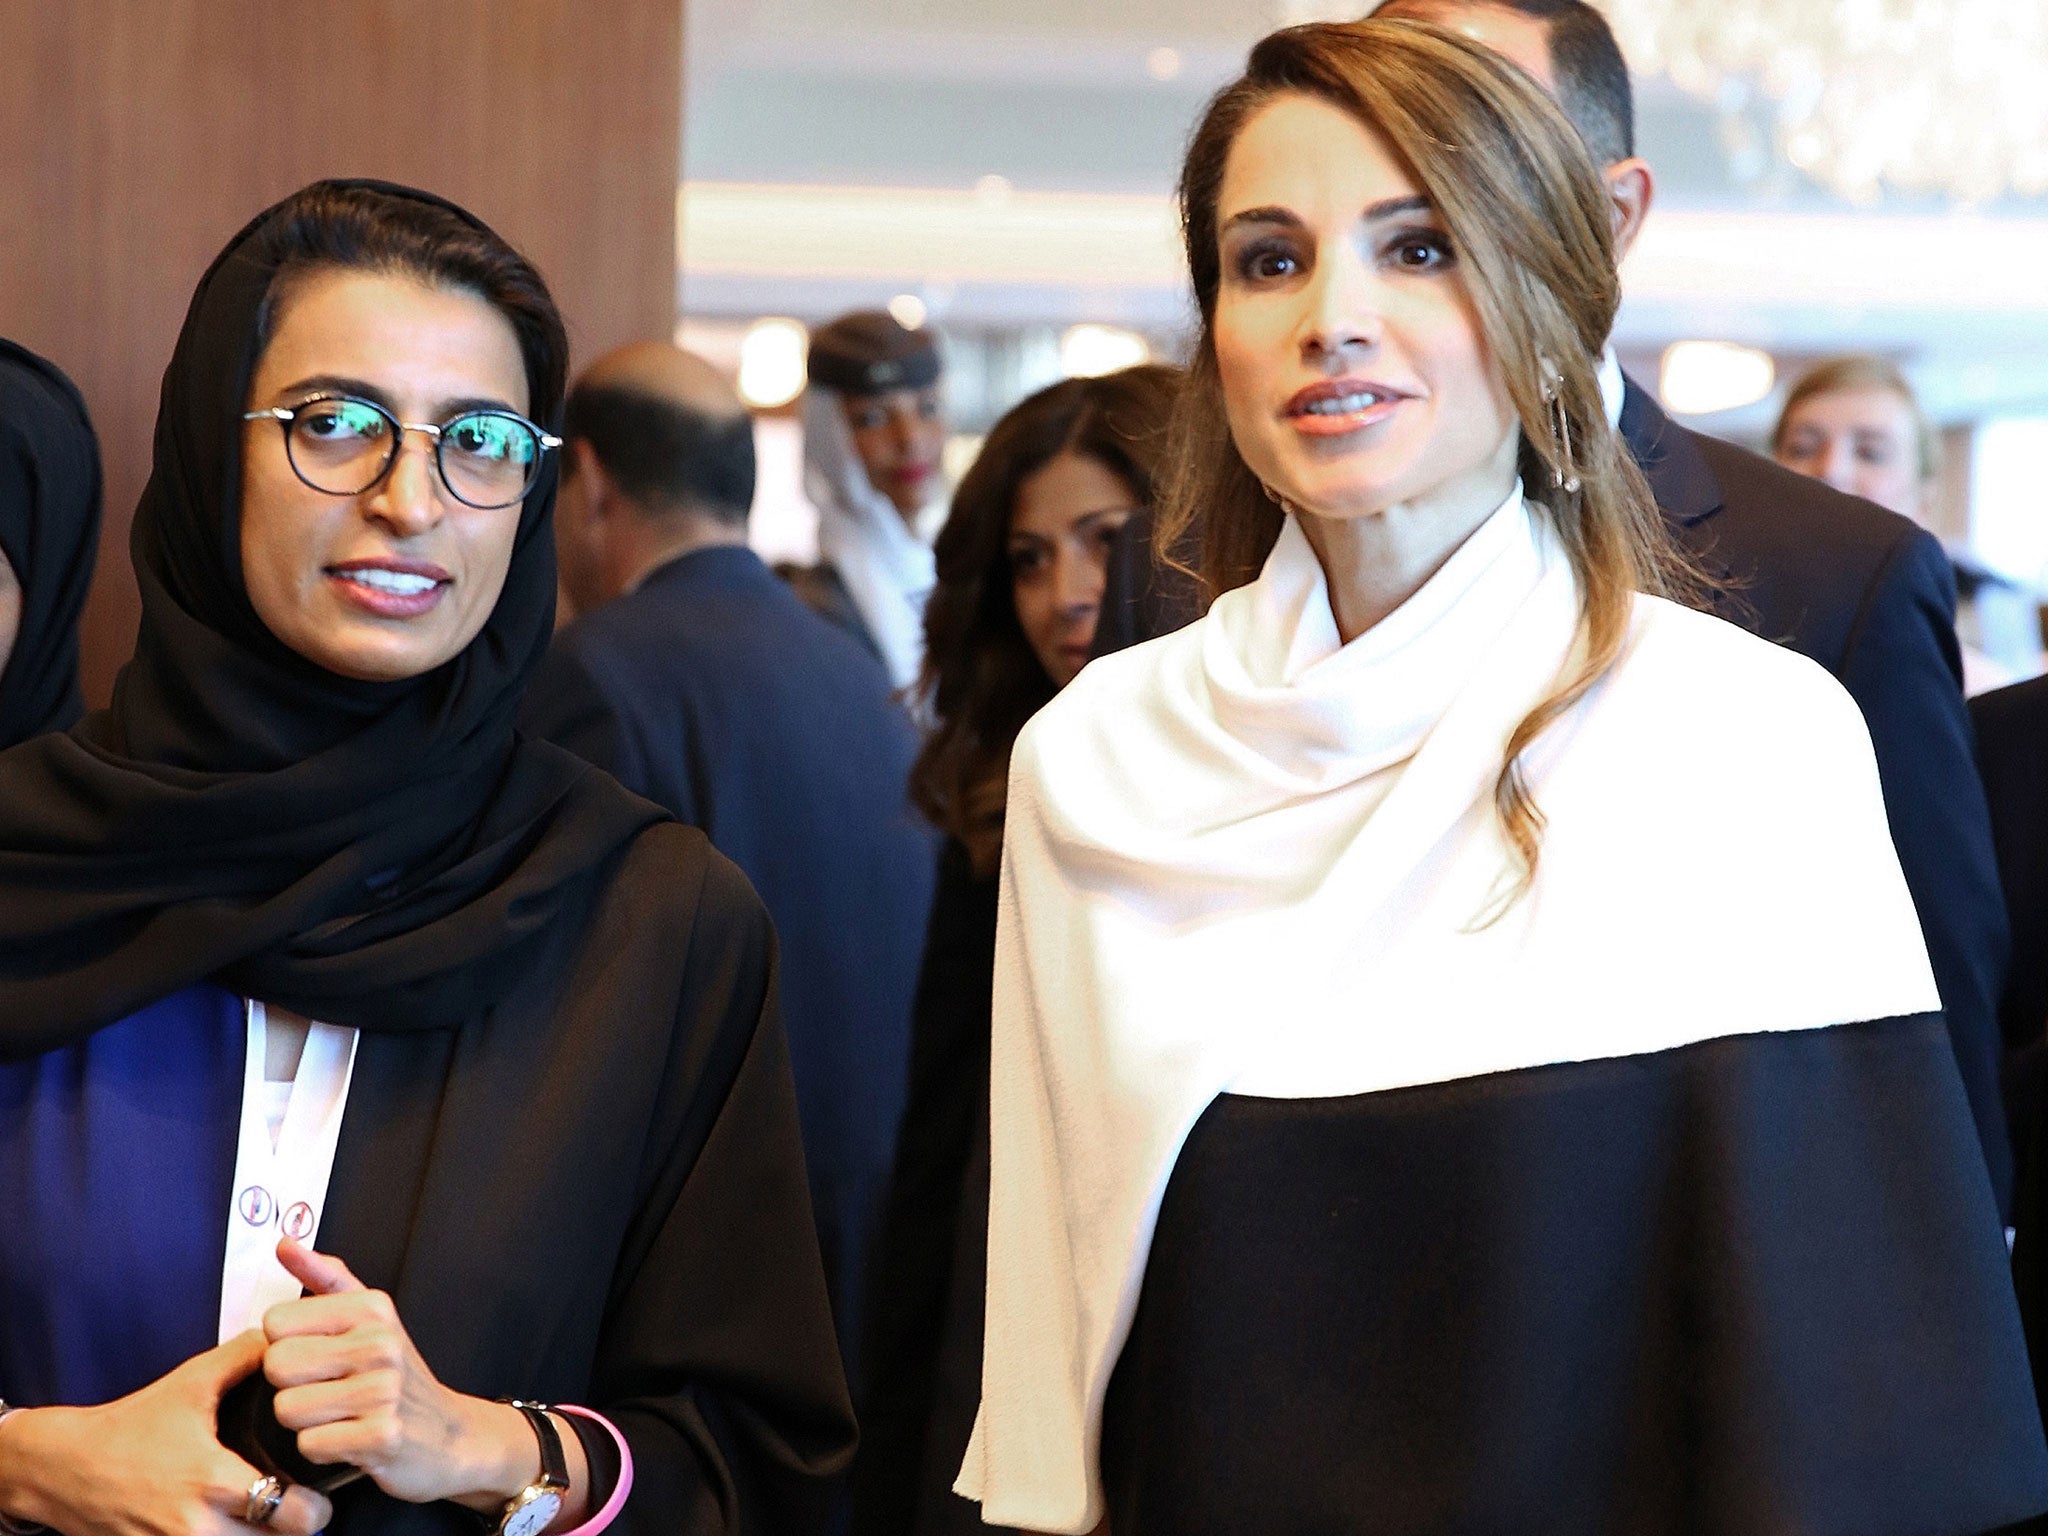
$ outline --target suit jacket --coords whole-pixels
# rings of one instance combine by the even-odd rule
[[[1922,925],[1948,1028],[2001,1211],[2010,1213],[2013,1169],[1999,1092],[1997,1010],[2011,948],[1986,803],[1975,771],[1970,720],[1963,700],[1952,569],[1938,541],[1910,521],[1735,447],[1679,426],[1630,381],[1619,427],[1678,538],[1717,582],[1716,612],[1817,661],[1835,675],[1859,705],[1872,736],[1893,838]]]
[[[878,663],[883,661],[880,647],[870,631],[836,567],[823,563],[812,566],[785,564],[775,566],[775,572],[815,614],[856,641],[864,651]]]
[[[1969,703],[1989,807],[2001,883],[2015,941],[2011,965],[2000,1007],[2001,1034],[2007,1052],[2048,1049],[2048,676],[1982,694]]]
[[[1969,701],[1991,816],[2000,874],[2015,939],[2013,962],[1999,1013],[2006,1051],[2005,1098],[2016,1156],[2014,1278],[2033,1361],[2037,1396],[2048,1405],[2048,941],[2048,779],[2048,676],[1983,694]]]
[[[636,591],[586,614],[559,635],[524,701],[523,727],[576,752],[706,834],[753,882],[774,921],[780,947],[782,1015],[788,1034],[820,1239],[851,1375],[865,1254],[882,1201],[906,1088],[911,1013],[936,866],[937,840],[908,804],[907,778],[917,747],[915,730],[878,663],[809,609],[747,548],[725,546],[696,550],[655,571]]]

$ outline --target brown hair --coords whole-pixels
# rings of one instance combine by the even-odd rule
[[[1214,97],[1191,142],[1180,183],[1183,235],[1202,323],[1190,379],[1177,417],[1156,545],[1163,559],[1194,525],[1200,577],[1210,597],[1254,578],[1280,531],[1283,517],[1230,438],[1213,342],[1219,284],[1218,201],[1229,150],[1247,122],[1278,95],[1301,94],[1330,102],[1384,139],[1434,206],[1450,237],[1488,349],[1521,423],[1521,480],[1570,559],[1582,599],[1574,667],[1512,732],[1495,789],[1496,811],[1521,867],[1498,910],[1525,890],[1537,863],[1543,819],[1526,786],[1520,757],[1541,733],[1585,696],[1622,654],[1636,592],[1690,595],[1696,579],[1671,545],[1647,484],[1606,416],[1596,370],[1620,300],[1606,194],[1580,137],[1555,104],[1523,72],[1476,43],[1421,22],[1371,17],[1349,25],[1307,25],[1276,32],[1254,47],[1244,76]],[[1561,408],[1572,448],[1568,462],[1553,419]],[[1555,488],[1554,475],[1580,478],[1578,492]]]
[[[1792,387],[1770,438],[1774,455],[1781,451],[1793,413],[1800,404],[1816,396],[1863,390],[1879,390],[1893,394],[1908,405],[1913,425],[1919,478],[1924,481],[1934,478],[1940,467],[1940,440],[1931,422],[1922,409],[1913,388],[1898,367],[1886,358],[1865,354],[1850,354],[1822,361],[1803,373]]]
[[[1057,692],[1022,631],[1015,609],[1007,544],[1018,490],[1027,478],[1064,452],[1086,456],[1120,478],[1140,506],[1150,506],[1165,450],[1167,426],[1183,375],[1169,366],[1145,365],[1098,377],[1069,379],[1030,396],[999,420],[954,495],[951,512],[935,545],[937,581],[925,615],[926,653],[918,690],[938,722],[910,773],[911,798],[935,825],[964,844],[977,873],[992,872],[1000,854],[1010,752],[1022,725]]]

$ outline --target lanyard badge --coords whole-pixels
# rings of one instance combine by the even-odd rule
[[[357,1030],[312,1023],[274,1144],[265,1107],[265,1064],[269,1020],[264,1003],[251,999],[246,1004],[247,1040],[237,1157],[227,1228],[219,1333],[221,1341],[259,1324],[269,1307],[299,1297],[301,1287],[275,1259],[277,1242],[287,1236],[311,1245],[317,1234],[330,1180],[359,1039]]]

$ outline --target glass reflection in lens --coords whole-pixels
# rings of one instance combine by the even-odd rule
[[[502,506],[519,499],[529,487],[539,456],[540,445],[532,430],[519,418],[501,412],[481,411],[458,416],[444,425],[439,451],[443,471],[451,491],[460,499],[480,507]]]
[[[302,478],[318,489],[338,494],[356,494],[368,488],[383,472],[391,456],[396,431],[393,420],[369,402],[346,399],[312,401],[301,408],[289,427],[288,445],[293,465]]]

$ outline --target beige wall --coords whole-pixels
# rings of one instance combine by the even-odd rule
[[[535,259],[560,299],[579,358],[631,338],[668,335],[674,319],[676,194],[680,155],[682,0],[330,0],[311,6],[270,0],[0,0],[0,332],[52,357],[79,382],[95,414],[106,462],[107,518],[100,573],[87,614],[84,653],[88,699],[101,703],[132,643],[138,605],[127,557],[127,526],[146,474],[159,378],[195,282],[226,239],[260,208],[320,175],[374,175],[422,186],[467,205]]]

